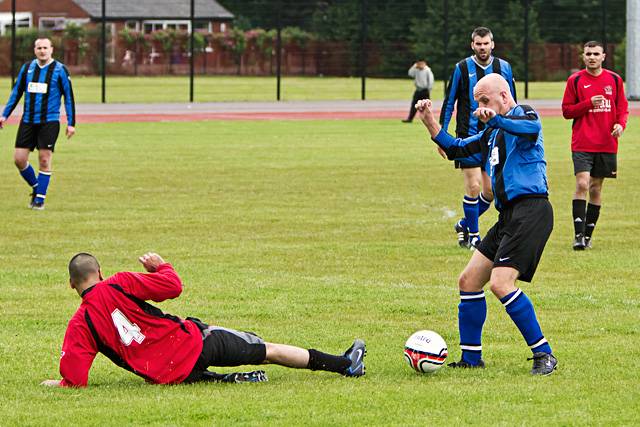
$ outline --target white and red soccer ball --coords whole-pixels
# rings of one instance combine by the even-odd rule
[[[410,336],[405,345],[404,353],[404,357],[411,368],[421,373],[431,373],[437,371],[444,363],[448,355],[448,351],[446,343],[442,337],[435,332],[427,330],[421,330]]]

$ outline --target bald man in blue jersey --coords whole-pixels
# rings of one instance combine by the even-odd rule
[[[75,105],[69,72],[65,66],[52,58],[53,48],[49,38],[40,38],[35,41],[34,51],[36,58],[22,66],[14,87],[0,119],[0,130],[25,93],[23,114],[16,138],[14,161],[22,177],[32,189],[29,207],[35,210],[43,210],[51,175],[51,160],[58,136],[60,124],[59,120],[62,95],[65,99],[65,108],[68,125],[66,131],[67,138],[71,138],[75,133]],[[37,147],[39,152],[39,172],[37,176],[34,169],[29,162],[29,155]]]
[[[556,368],[558,363],[536,317],[533,304],[523,290],[516,286],[516,281],[531,282],[553,227],[553,210],[549,201],[542,128],[538,114],[531,106],[517,104],[511,94],[508,82],[500,75],[492,73],[480,79],[474,89],[474,98],[478,106],[472,114],[485,125],[482,131],[467,138],[455,138],[439,125],[432,112],[430,99],[418,101],[416,108],[433,141],[437,144],[450,160],[464,160],[482,164],[489,175],[495,199],[494,204],[499,213],[498,221],[491,227],[459,277],[460,302],[458,306],[458,321],[462,356],[460,361],[448,365],[454,368],[483,368],[482,351],[482,333],[487,314],[484,287],[489,283],[491,291],[501,302],[532,352],[533,367],[531,371],[532,375],[550,375]]]

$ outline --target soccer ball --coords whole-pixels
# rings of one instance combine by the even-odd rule
[[[428,330],[421,330],[410,336],[405,345],[404,352],[404,358],[410,367],[420,373],[431,373],[436,371],[443,365],[448,354],[447,345],[443,338],[435,332]]]

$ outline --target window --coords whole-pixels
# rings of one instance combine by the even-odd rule
[[[125,21],[125,28],[126,28],[133,31],[139,31],[140,29],[140,25],[139,21],[132,20],[129,20]]]
[[[190,31],[190,21],[179,20],[168,20],[164,21],[160,20],[147,20],[143,22],[144,33],[148,33],[154,31],[165,29],[168,29],[184,31]]]
[[[62,17],[41,17],[39,21],[39,30],[63,30],[65,27],[66,18]]]
[[[12,13],[0,13],[0,35],[6,35],[11,32],[12,24]],[[19,12],[15,14],[16,18],[16,28],[30,28],[32,25],[32,17],[31,13]]]

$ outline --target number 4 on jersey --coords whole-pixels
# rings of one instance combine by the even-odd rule
[[[125,346],[129,346],[134,340],[140,345],[146,337],[140,332],[140,328],[135,324],[132,324],[126,316],[116,308],[111,314],[112,319],[115,326],[120,336],[121,340]]]

